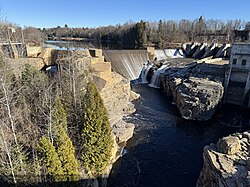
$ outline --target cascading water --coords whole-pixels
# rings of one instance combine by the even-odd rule
[[[141,72],[140,77],[141,82],[139,83],[146,84],[148,83],[147,78],[148,73],[150,69],[151,69],[153,65],[149,62],[148,63],[144,65]]]
[[[112,69],[116,72],[122,75],[128,79],[130,80],[134,80],[138,79],[144,64],[148,59],[147,51],[145,50],[105,50],[103,52],[106,60],[111,62]]]
[[[165,72],[165,68],[169,65],[163,65],[155,71],[151,79],[149,86],[155,88],[159,88],[160,84],[159,86],[160,82],[160,75]]]

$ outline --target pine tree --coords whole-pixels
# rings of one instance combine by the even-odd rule
[[[38,143],[37,148],[40,159],[40,161],[43,167],[45,167],[46,171],[45,174],[51,177],[55,180],[58,181],[63,174],[62,164],[59,158],[55,148],[48,138],[44,136],[43,136]]]
[[[97,88],[93,82],[90,82],[87,87],[87,92],[85,96],[85,101],[83,121],[82,136],[83,143],[82,150],[82,157],[83,163],[86,168],[90,172],[95,175],[99,175],[103,173],[110,161],[112,142],[111,128],[109,122],[107,112],[104,106],[103,101],[99,93]]]
[[[67,114],[64,108],[63,104],[62,104],[60,99],[58,95],[55,100],[55,102],[52,110],[53,122],[54,130],[56,131],[58,127],[63,127],[64,130],[67,131]]]
[[[162,48],[163,46],[163,24],[162,20],[160,20],[158,25],[157,38],[157,46],[158,48]]]
[[[146,22],[145,22],[142,20],[135,25],[136,29],[136,37],[137,43],[139,46],[137,47],[142,48],[146,43],[147,45],[147,41],[146,28]]]
[[[53,108],[53,128],[55,139],[55,144],[59,158],[62,164],[63,171],[66,178],[69,178],[69,180],[77,180],[79,175],[78,168],[78,162],[74,155],[75,151],[72,142],[69,137],[67,133],[67,115],[61,102],[59,97],[57,97]]]

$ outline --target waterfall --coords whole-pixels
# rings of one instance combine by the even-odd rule
[[[155,57],[156,57],[158,61],[163,60],[165,60],[169,58],[168,55],[167,57],[163,49],[157,49],[153,52],[155,53]]]
[[[144,65],[141,72],[140,77],[141,82],[140,83],[145,84],[149,83],[148,82],[146,78],[147,78],[147,75],[150,69],[150,67],[151,69],[153,65],[149,62],[146,64],[144,64]]]
[[[134,80],[138,79],[144,64],[148,60],[147,51],[145,50],[106,50],[104,51],[103,51],[106,61],[110,61],[111,62],[112,70],[122,75],[128,79],[130,80]]]
[[[149,86],[155,88],[159,88],[160,84],[160,75],[165,72],[165,68],[169,65],[163,65],[155,71],[151,79]]]

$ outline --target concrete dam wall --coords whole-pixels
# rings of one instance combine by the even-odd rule
[[[103,51],[106,61],[107,61],[111,62],[112,70],[122,75],[130,80],[133,80],[138,79],[144,64],[147,63],[148,58],[147,51],[145,50],[106,50],[104,51]]]

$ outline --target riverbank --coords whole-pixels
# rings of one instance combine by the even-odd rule
[[[227,106],[220,108],[215,114],[212,119],[205,122],[195,122],[182,119],[176,106],[172,104],[172,100],[163,92],[157,89],[151,88],[145,85],[132,85],[134,91],[141,95],[140,99],[134,101],[136,112],[125,118],[127,122],[135,124],[135,132],[133,138],[129,140],[126,147],[128,153],[115,163],[111,172],[108,185],[109,187],[124,186],[135,186],[139,187],[148,186],[174,186],[178,187],[189,186],[195,186],[203,165],[203,160],[202,155],[204,146],[218,141],[218,139],[236,132],[244,131],[246,128],[237,126],[237,124],[244,124],[248,123],[247,115],[242,115],[240,109]],[[230,127],[231,121],[235,121],[234,127]],[[238,119],[240,115],[242,120]]]
[[[224,187],[228,186],[232,187],[243,186],[250,186],[250,155],[249,151],[250,147],[250,132],[247,131],[243,133],[238,133],[230,135],[231,136],[221,138],[216,144],[213,143],[204,147],[204,151],[203,155],[204,163],[203,168],[201,172],[196,187],[211,186],[215,186]]]

